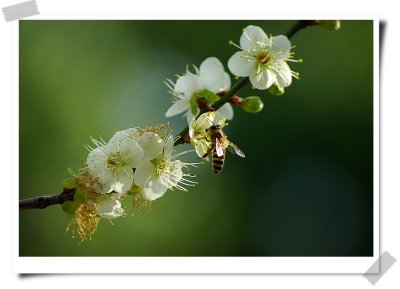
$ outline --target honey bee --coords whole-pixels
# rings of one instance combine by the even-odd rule
[[[208,135],[207,139],[212,144],[206,153],[201,157],[203,158],[207,157],[212,152],[212,167],[215,174],[219,174],[222,170],[224,165],[225,158],[226,148],[232,153],[244,158],[245,154],[234,144],[228,140],[222,129],[220,125],[212,125],[207,131]]]

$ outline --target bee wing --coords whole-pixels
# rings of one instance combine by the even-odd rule
[[[218,139],[216,139],[215,147],[218,158],[219,157],[223,156],[223,149]]]
[[[245,154],[234,144],[231,142],[229,142],[228,149],[232,154],[235,154],[241,157],[245,158]]]

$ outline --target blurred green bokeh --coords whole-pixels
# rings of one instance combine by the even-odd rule
[[[334,33],[315,26],[301,31],[292,38],[297,58],[305,59],[303,64],[292,63],[290,68],[300,72],[301,79],[293,83],[282,96],[273,96],[264,91],[254,91],[249,87],[241,92],[240,96],[259,95],[264,99],[264,111],[255,115],[236,109],[235,118],[226,129],[228,135],[246,154],[245,160],[229,154],[223,172],[216,177],[208,164],[202,165],[195,171],[199,184],[188,192],[171,191],[155,202],[152,210],[142,215],[129,209],[129,217],[115,220],[113,225],[103,218],[93,240],[79,245],[77,240],[65,235],[67,220],[59,204],[42,210],[20,212],[19,228],[20,256],[372,256],[373,249],[373,21],[342,21],[342,29]],[[115,131],[136,126],[169,121],[176,134],[186,125],[185,119],[178,117],[167,119],[163,116],[172,101],[162,80],[184,72],[187,64],[199,65],[206,57],[217,56],[224,64],[237,49],[227,44],[229,40],[238,41],[243,28],[250,24],[261,26],[269,35],[284,34],[296,21],[22,21],[20,26],[20,198],[61,192],[60,181],[67,176],[67,168],[80,169],[88,153],[82,145],[90,143],[89,135],[109,139]]]

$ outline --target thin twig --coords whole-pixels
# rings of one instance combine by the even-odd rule
[[[35,197],[21,200],[19,202],[19,210],[39,209],[43,209],[48,207],[49,206],[57,204],[63,204],[65,201],[70,200],[72,201],[74,199],[75,189],[70,189],[72,190],[64,190],[64,192],[60,194],[56,194],[44,196]]]

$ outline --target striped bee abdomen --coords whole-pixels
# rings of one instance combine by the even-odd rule
[[[215,174],[219,174],[222,170],[224,165],[225,155],[226,154],[222,154],[222,156],[220,157],[217,155],[215,147],[212,152],[213,168],[213,170]]]

